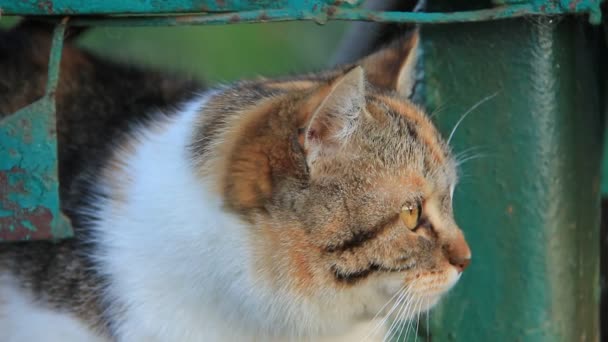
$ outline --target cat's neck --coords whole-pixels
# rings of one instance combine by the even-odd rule
[[[118,335],[144,339],[164,333],[161,340],[187,341],[193,327],[217,327],[215,314],[239,303],[226,303],[232,298],[236,298],[232,292],[247,293],[246,252],[241,241],[246,233],[242,224],[235,217],[222,213],[220,200],[209,191],[203,179],[197,177],[189,158],[187,146],[193,133],[194,120],[209,96],[205,96],[193,100],[179,113],[164,121],[139,130],[134,141],[123,142],[124,150],[113,157],[111,164],[119,167],[105,169],[101,190],[108,198],[100,207],[99,222],[95,228],[100,254],[99,266],[111,281],[108,292],[109,300],[122,306],[122,313],[115,313],[111,320],[125,323],[117,328]],[[139,336],[140,332],[147,332],[152,336]],[[251,304],[240,303],[244,307]],[[136,318],[144,321],[135,322]]]

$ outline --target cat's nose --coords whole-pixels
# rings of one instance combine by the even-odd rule
[[[458,259],[454,258],[449,260],[450,264],[451,264],[456,267],[458,271],[462,273],[468,266],[470,263],[470,257],[468,258],[464,258]]]
[[[459,272],[463,272],[467,268],[470,263],[471,257],[471,252],[462,232],[459,231],[455,237],[444,247],[444,251],[447,259]]]

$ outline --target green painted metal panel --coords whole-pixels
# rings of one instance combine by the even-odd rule
[[[448,298],[431,315],[430,334],[435,341],[597,341],[599,332],[598,308],[599,298],[599,217],[601,138],[599,77],[597,51],[586,35],[590,28],[573,19],[535,18],[522,20],[441,26],[425,26],[422,31],[426,103],[431,111],[444,107],[436,116],[440,129],[447,135],[464,112],[492,93],[498,92],[495,97],[480,105],[464,120],[455,135],[452,144],[456,153],[477,147],[485,157],[467,162],[462,167],[463,177],[454,199],[456,219],[465,232],[473,253],[472,263]]]
[[[60,212],[58,190],[56,148],[54,118],[52,114],[54,105],[52,99],[44,98],[10,116],[1,122],[0,137],[0,198],[0,240],[20,240],[60,238],[71,236],[70,226]]]
[[[69,237],[72,233],[69,223],[60,210],[58,187],[56,130],[54,93],[57,83],[65,25],[59,25],[54,34],[52,51],[50,57],[46,96],[38,101],[12,115],[4,117],[0,122],[0,240],[20,240],[53,239]]]

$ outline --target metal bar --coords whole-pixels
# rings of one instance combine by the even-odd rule
[[[443,24],[461,22],[473,22],[506,19],[519,17],[563,15],[564,11],[560,6],[546,7],[539,7],[531,4],[503,6],[489,9],[446,13],[440,12],[412,12],[380,11],[345,8],[333,6],[320,7],[316,10],[300,9],[274,9],[215,14],[193,15],[131,17],[122,17],[118,16],[94,18],[78,17],[71,20],[71,25],[76,26],[160,26],[209,25],[236,23],[250,23],[304,20],[312,20],[318,23],[322,24],[330,20],[350,20],[357,21],[431,24]],[[601,11],[593,7],[574,7],[570,13],[589,14],[589,21],[594,24],[599,24],[601,20]]]
[[[226,15],[212,16],[201,16],[183,21],[172,21],[168,19],[165,24],[161,20],[160,25],[208,24],[231,23],[235,14],[244,17],[237,22],[251,22],[289,20],[314,20],[321,21],[329,19],[427,23],[440,23],[490,20],[529,15],[551,15],[573,13],[589,13],[591,22],[598,24],[601,20],[600,0],[495,0],[494,4],[499,6],[492,9],[454,13],[434,13],[386,12],[359,10],[353,9],[363,2],[359,0],[337,1],[327,0],[224,0],[220,1],[200,0],[184,0],[162,1],[147,0],[139,1],[108,0],[104,1],[62,0],[0,0],[0,7],[5,15],[131,15],[232,12]],[[107,19],[94,19],[90,23],[103,21]],[[137,25],[146,25],[145,21]]]
[[[50,100],[54,101],[54,94],[59,80],[59,76],[61,57],[63,49],[64,36],[67,28],[68,17],[64,17],[57,26],[53,34],[51,49],[49,57],[46,90],[46,96],[50,98]]]
[[[441,106],[451,108],[438,114],[438,126],[447,135],[462,114],[482,99],[495,92],[500,93],[468,116],[454,136],[453,145],[455,152],[477,147],[485,157],[464,164],[462,183],[456,191],[454,202],[457,221],[464,230],[473,252],[473,261],[449,297],[431,315],[431,336],[434,341],[599,341],[599,334],[599,192],[601,148],[600,99],[597,47],[587,34],[591,30],[581,22],[570,18],[563,19],[540,18],[533,20],[509,20],[497,22],[422,27],[426,103],[430,111]]]
[[[167,1],[145,0],[133,1],[115,0],[2,0],[0,5],[5,15],[70,15],[135,14],[213,12],[244,11],[264,8],[271,9],[320,5],[326,4],[330,1],[316,0],[299,1],[295,0],[223,0],[219,1],[211,0],[175,0]],[[359,0],[345,1],[346,5],[357,4]]]

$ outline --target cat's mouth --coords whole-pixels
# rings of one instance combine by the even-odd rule
[[[450,267],[441,272],[425,271],[427,272],[415,272],[409,275],[405,280],[399,276],[391,278],[389,283],[385,283],[384,291],[386,298],[391,298],[380,311],[384,315],[392,316],[395,313],[390,310],[403,306],[407,306],[407,302],[411,302],[407,316],[404,312],[402,319],[409,319],[420,313],[428,311],[436,305],[440,300],[459,280],[461,273]]]
[[[388,267],[380,264],[374,263],[370,263],[367,268],[353,272],[344,271],[335,266],[332,267],[332,272],[336,280],[342,283],[353,284],[357,282],[366,278],[373,273],[393,273],[406,271],[412,269],[412,266],[408,265],[405,265],[397,267]]]

